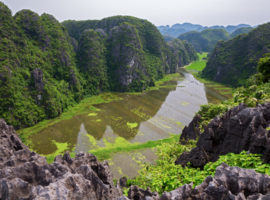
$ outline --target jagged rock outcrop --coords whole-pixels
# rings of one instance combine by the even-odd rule
[[[216,173],[214,177],[208,176],[201,185],[195,187],[195,189],[192,189],[192,184],[187,184],[175,190],[170,192],[166,192],[161,196],[160,200],[184,200],[188,199],[199,200],[245,200],[270,199],[270,177],[259,173],[257,173],[253,170],[246,169],[242,169],[238,167],[230,167],[225,164],[223,164],[216,168]]]
[[[113,185],[112,175],[111,174],[107,162],[99,163],[94,155],[82,153],[77,154],[75,158],[71,158],[68,152],[63,155],[65,156],[57,156],[53,164],[48,164],[46,159],[31,151],[24,145],[16,134],[12,126],[8,126],[4,120],[0,119],[0,200],[27,199],[90,199],[97,200],[106,199],[110,200],[119,199],[125,199],[119,189]]]
[[[156,192],[151,192],[149,188],[146,190],[144,190],[140,188],[137,186],[132,185],[129,190],[128,194],[128,198],[132,200],[159,200],[160,198],[159,199],[159,194]]]
[[[129,198],[133,199],[144,200],[210,200],[245,200],[270,199],[270,176],[258,173],[253,170],[246,169],[242,169],[238,167],[230,167],[223,163],[216,169],[216,173],[214,177],[209,176],[205,179],[203,183],[197,186],[193,189],[192,184],[187,184],[170,192],[163,193],[160,198],[157,194],[151,192],[148,190],[143,190],[135,186],[131,186],[129,193]]]
[[[198,114],[195,115],[195,116],[188,126],[185,126],[180,137],[180,142],[185,143],[185,141],[190,140],[194,140],[198,138],[200,134],[200,130],[199,123],[201,120],[201,116]]]
[[[184,153],[177,159],[176,163],[185,166],[189,161],[193,167],[198,167],[202,168],[208,161],[216,161],[220,155],[224,155],[228,153],[239,153],[244,150],[251,153],[262,154],[264,162],[270,162],[270,133],[269,129],[270,125],[270,102],[253,108],[247,107],[243,104],[233,108],[220,117],[217,117],[210,122],[205,129],[204,133],[200,135],[197,145],[191,152]],[[191,133],[193,135],[192,130]]]

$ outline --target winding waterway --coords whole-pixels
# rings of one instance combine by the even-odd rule
[[[183,127],[189,123],[202,104],[224,100],[224,96],[209,88],[205,87],[205,85],[197,80],[188,72],[182,70],[180,74],[184,75],[176,81],[170,81],[166,83],[158,90],[153,90],[138,94],[118,94],[121,98],[121,100],[95,105],[95,110],[83,115],[76,115],[71,119],[61,121],[31,136],[31,148],[37,152],[44,155],[53,153],[57,150],[56,143],[63,143],[67,145],[67,150],[78,152],[82,151],[87,152],[94,149],[126,143],[142,143],[153,140],[157,140],[169,137],[172,134],[180,134]],[[136,175],[138,168],[137,162],[141,160],[151,162],[155,159],[155,155],[151,149],[136,151],[129,153],[117,153],[109,160],[114,176],[117,178],[124,175],[131,177]]]

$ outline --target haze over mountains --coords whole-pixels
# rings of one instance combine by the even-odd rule
[[[186,23],[180,24],[178,23],[171,26],[168,25],[164,26],[159,26],[157,27],[163,36],[164,35],[174,37],[176,38],[182,34],[192,31],[196,31],[200,32],[207,29],[223,29],[227,31],[227,32],[231,34],[232,33],[238,29],[241,28],[252,27],[248,24],[231,25],[225,26],[218,25],[207,27],[209,26],[203,26],[198,24]]]

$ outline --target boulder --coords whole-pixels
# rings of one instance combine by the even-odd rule
[[[270,125],[270,102],[253,108],[246,107],[243,103],[233,108],[220,117],[214,118],[207,126],[202,134],[201,133],[197,143],[197,147],[190,152],[186,152],[177,159],[176,164],[186,166],[189,162],[192,166],[202,168],[209,161],[216,161],[219,157],[219,155],[224,155],[228,153],[239,153],[244,150],[257,154],[262,154],[264,162],[270,162],[270,133],[269,129]],[[191,130],[190,134],[192,137],[194,133]]]

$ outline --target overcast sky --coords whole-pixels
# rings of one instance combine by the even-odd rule
[[[270,14],[269,10],[270,6],[270,0],[1,0],[12,10],[13,14],[22,9],[30,9],[40,14],[45,12],[53,15],[60,21],[71,19],[81,20],[92,19],[101,19],[105,17],[116,15],[129,15],[149,20],[156,25],[171,25],[177,23],[189,22],[204,25],[226,25],[230,24],[234,25],[242,23],[247,23],[253,25],[261,24],[266,22],[270,22]]]

